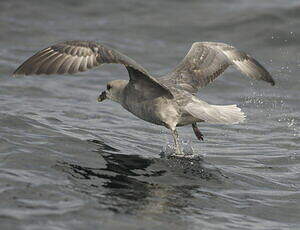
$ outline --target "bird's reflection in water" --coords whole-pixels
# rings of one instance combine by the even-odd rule
[[[98,145],[97,151],[105,161],[106,167],[102,168],[90,168],[64,162],[64,166],[69,168],[68,172],[76,179],[93,180],[90,185],[89,192],[96,189],[103,191],[99,200],[101,206],[118,213],[128,213],[146,216],[161,215],[161,214],[173,216],[174,213],[182,213],[186,212],[186,207],[194,201],[193,192],[205,183],[211,180],[218,181],[218,172],[212,169],[203,168],[203,161],[200,157],[192,159],[179,157],[146,159],[138,155],[128,155],[120,154],[118,150],[98,140],[91,140]],[[95,180],[101,181],[100,185],[95,185]]]

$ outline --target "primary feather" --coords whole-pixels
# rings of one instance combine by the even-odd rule
[[[170,73],[160,79],[160,82],[168,86],[176,86],[193,94],[194,94],[201,88],[213,81],[231,65],[235,66],[239,70],[244,74],[252,78],[266,81],[274,85],[275,83],[268,71],[252,57],[244,52],[238,50],[232,46],[223,43],[207,42],[195,42],[192,46],[188,53],[179,65]]]

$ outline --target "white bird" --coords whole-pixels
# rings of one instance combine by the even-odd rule
[[[107,89],[98,97],[98,101],[109,99],[121,104],[124,108],[138,117],[151,123],[164,126],[172,132],[176,149],[176,154],[183,154],[182,150],[179,143],[176,127],[192,124],[195,134],[199,140],[203,140],[203,136],[197,126],[196,122],[203,122],[219,124],[235,124],[241,122],[245,119],[244,113],[235,105],[211,105],[199,99],[195,95],[199,89],[211,82],[223,72],[228,66],[233,65],[244,74],[252,78],[266,81],[274,85],[275,83],[268,71],[254,59],[249,55],[244,52],[238,50],[232,46],[223,43],[207,42],[195,42],[186,56],[182,61],[173,71],[162,77],[157,79],[153,77],[140,65],[132,59],[113,49],[96,42],[88,41],[66,41],[51,46],[40,51],[28,59],[14,71],[13,76],[17,75],[48,74],[73,74],[77,72],[81,72],[98,66],[104,63],[110,63],[123,64],[126,68],[129,74],[129,81],[125,80],[114,80],[107,83]]]

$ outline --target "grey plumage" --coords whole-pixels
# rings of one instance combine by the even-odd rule
[[[228,66],[232,65],[246,75],[252,78],[266,81],[274,85],[275,83],[268,71],[254,59],[250,55],[238,50],[233,47],[223,43],[205,42],[195,42],[186,56],[180,64],[170,73],[162,77],[157,79],[153,77],[140,65],[132,59],[111,48],[95,42],[83,41],[67,41],[50,46],[40,51],[28,59],[14,71],[13,76],[19,75],[44,74],[72,74],[85,71],[105,63],[123,64],[127,69],[129,76],[129,81],[119,80],[112,81],[107,84],[107,90],[102,93],[98,100],[101,101],[107,98],[119,103],[126,109],[145,121],[164,126],[171,130],[173,135],[177,153],[182,153],[179,144],[176,127],[191,124],[196,135],[199,139],[203,139],[203,136],[197,127],[195,122],[222,123],[232,124],[240,122],[244,120],[245,116],[236,105],[222,106],[210,105],[194,96],[197,91],[211,82],[223,72]]]
[[[156,90],[172,97],[172,95],[168,89],[149,74],[143,67],[127,56],[111,48],[95,42],[89,41],[66,41],[48,47],[40,51],[28,59],[14,71],[13,76],[19,75],[62,74],[72,74],[85,71],[105,63],[113,64],[123,64],[128,70],[131,83],[147,84],[153,86]]]
[[[159,79],[162,83],[168,86],[175,85],[193,94],[197,92],[199,88],[201,88],[213,81],[231,65],[235,66],[239,70],[246,75],[254,79],[266,81],[274,85],[275,83],[268,71],[254,59],[249,55],[244,52],[238,50],[232,46],[223,43],[207,42],[197,42],[192,45],[190,50],[180,64],[170,73]]]

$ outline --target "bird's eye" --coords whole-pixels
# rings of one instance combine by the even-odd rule
[[[111,85],[107,85],[107,90],[110,90],[112,88]]]

